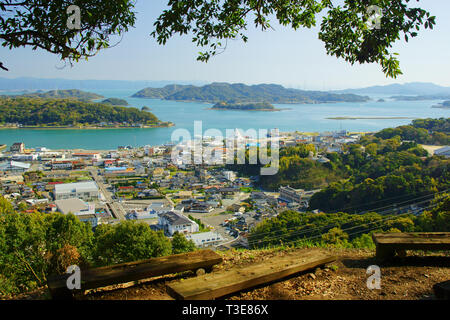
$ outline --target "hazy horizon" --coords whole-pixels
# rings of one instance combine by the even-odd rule
[[[191,84],[197,86],[201,86],[214,83],[244,84],[249,86],[254,85],[270,84],[281,85],[286,88],[301,89],[300,87],[292,87],[277,83],[262,82],[250,83],[242,81],[238,82],[217,81],[195,80],[159,80],[157,79],[153,80],[149,79],[141,80],[109,79],[79,79],[57,78],[18,77],[14,78],[0,77],[0,79],[6,79],[17,80],[24,79],[43,80],[66,81],[96,81],[101,82],[105,81],[138,83],[142,82],[159,83],[164,86],[171,84],[181,84],[179,85]],[[333,91],[354,90],[376,87],[382,87],[392,85],[424,84],[430,84],[439,86],[450,89],[450,86],[445,86],[432,82],[425,82],[416,81],[412,82],[383,84],[376,84],[365,86],[337,88],[331,88],[323,90],[325,91]],[[58,88],[50,89],[34,89],[20,88],[12,90],[0,88],[0,91],[8,91],[31,90],[58,90]],[[316,90],[321,91],[321,89],[303,89],[305,90]],[[63,91],[68,89],[59,89]],[[133,89],[131,88],[123,88],[126,89]],[[82,90],[89,90],[87,89],[79,89]]]
[[[57,56],[41,50],[34,51],[29,48],[12,49],[0,48],[1,60],[11,71],[0,73],[0,77],[10,78],[29,77],[48,79],[60,78],[74,80],[170,81],[175,82],[224,82],[254,84],[263,83],[276,83],[287,87],[308,90],[337,90],[398,83],[421,82],[430,82],[443,86],[450,86],[450,79],[446,76],[450,71],[448,56],[450,49],[447,30],[450,30],[450,3],[441,1],[423,2],[416,4],[435,14],[437,23],[434,30],[421,30],[417,38],[410,39],[409,44],[399,40],[394,47],[394,51],[399,53],[400,65],[404,74],[395,79],[387,79],[378,64],[352,65],[340,59],[326,55],[324,45],[317,37],[318,28],[293,30],[279,25],[272,19],[274,30],[263,32],[252,27],[248,28],[249,41],[245,44],[241,41],[229,41],[225,52],[212,58],[208,63],[196,62],[197,54],[201,49],[196,47],[188,36],[171,38],[165,46],[160,46],[149,35],[153,28],[153,23],[166,6],[166,1],[160,0],[150,2],[138,1],[136,6],[137,16],[136,27],[125,34],[122,40],[117,46],[104,50],[88,61],[80,61],[72,67],[64,65]]]

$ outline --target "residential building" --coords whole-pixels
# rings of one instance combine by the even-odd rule
[[[83,159],[88,160],[96,160],[96,161],[100,160],[101,157],[99,153],[74,153],[71,155],[75,158]]]
[[[208,204],[204,203],[193,203],[190,208],[189,211],[190,212],[203,213],[208,213],[212,211],[213,211],[213,207]]]
[[[167,204],[163,202],[154,202],[147,207],[146,211],[158,215],[165,212],[169,212],[174,210],[174,207],[171,205]]]
[[[84,163],[83,163],[79,161],[69,160],[63,160],[59,161],[52,161],[51,166],[53,171],[54,170],[61,170],[65,169],[66,170],[70,170],[78,168],[81,168],[85,166]]]
[[[191,233],[198,232],[199,228],[198,224],[179,213],[173,211],[169,211],[171,212],[167,212],[161,213],[158,217],[158,224],[165,232],[167,235],[172,236],[175,232],[184,233]]]
[[[231,171],[224,171],[223,174],[225,178],[229,181],[234,181],[236,178],[236,176],[235,172]]]
[[[210,232],[199,233],[195,234],[190,234],[186,235],[186,239],[188,240],[192,240],[194,242],[196,246],[201,248],[206,247],[215,246],[219,244],[224,240],[222,236],[219,233],[210,231]]]
[[[11,153],[12,152],[19,153],[24,153],[25,147],[24,143],[20,142],[16,142],[18,143],[14,143],[10,148]]]
[[[12,161],[7,161],[0,163],[0,171],[11,172],[25,172],[30,169],[31,165],[27,163],[25,163],[14,161],[10,160]]]
[[[11,160],[16,161],[35,161],[38,159],[38,155],[36,154],[14,154],[11,158]]]
[[[301,189],[297,190],[288,186],[286,187],[280,186],[279,190],[280,196],[278,197],[282,200],[285,200],[291,202],[295,202],[300,203],[302,199],[302,197],[304,190]]]

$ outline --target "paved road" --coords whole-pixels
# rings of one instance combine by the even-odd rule
[[[122,205],[118,202],[113,200],[111,192],[107,190],[102,177],[98,176],[97,171],[96,169],[89,169],[89,171],[94,180],[99,188],[102,194],[104,195],[106,204],[110,209],[115,217],[120,220],[125,220],[126,218],[125,217],[126,213]]]

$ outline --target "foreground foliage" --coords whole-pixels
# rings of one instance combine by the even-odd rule
[[[46,284],[47,275],[64,273],[69,265],[77,264],[82,268],[103,266],[113,264],[139,260],[195,250],[195,245],[180,234],[174,235],[173,239],[166,238],[161,231],[157,232],[151,230],[147,224],[130,221],[125,221],[115,225],[99,225],[93,233],[90,225],[82,222],[72,214],[64,215],[57,213],[45,214],[37,212],[33,213],[24,213],[16,212],[7,200],[0,198],[0,296],[6,297],[10,295],[28,291]]]
[[[406,212],[399,214],[384,215],[374,212],[362,214],[349,214],[344,212],[330,213],[302,213],[294,211],[286,211],[274,218],[264,221],[251,232],[249,239],[249,243],[252,248],[278,246],[288,244],[302,246],[332,246],[350,248],[375,248],[370,234],[377,232],[450,232],[450,193],[437,196],[431,203],[428,209],[419,215],[415,215],[410,212]]]

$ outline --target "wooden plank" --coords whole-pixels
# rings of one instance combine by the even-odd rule
[[[202,268],[207,270],[212,268],[216,264],[221,263],[223,259],[218,254],[211,250],[208,249],[204,250],[199,250],[192,252],[150,259],[91,269],[81,270],[81,290],[92,289],[115,284],[130,282],[162,275],[187,271]],[[54,276],[48,278],[48,286],[53,297],[59,297],[66,298],[72,293],[67,289],[66,282],[70,274]]]
[[[450,232],[443,232],[425,233],[374,233],[373,238],[376,243],[385,244],[446,244],[450,244]]]
[[[394,257],[396,253],[406,255],[406,250],[422,250],[426,251],[439,250],[450,250],[450,232],[437,232],[423,233],[375,233],[371,236],[376,246],[376,257],[380,260],[386,260]]]
[[[282,279],[295,274],[336,260],[336,257],[313,249],[294,252],[282,257],[245,267],[235,268],[231,270],[212,273],[182,281],[177,281],[167,285],[168,292],[177,299],[194,300],[210,300],[250,288]]]
[[[436,233],[374,233],[372,236],[374,242],[380,250],[450,250],[450,232],[438,232]]]

